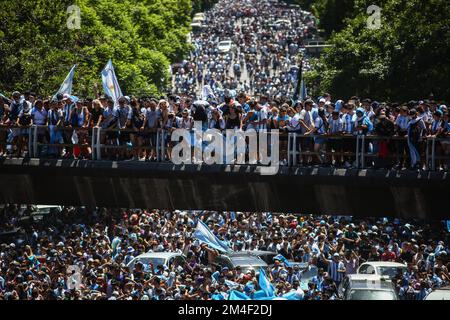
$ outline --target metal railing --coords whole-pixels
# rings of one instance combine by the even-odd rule
[[[374,167],[374,165],[368,165],[368,161],[372,159],[380,159],[380,154],[378,149],[377,151],[378,143],[382,141],[386,142],[392,149],[384,159],[399,162],[410,157],[406,137],[396,136],[389,137],[370,135],[340,135],[336,136],[330,135],[304,135],[296,133],[289,133],[288,144],[288,166],[295,167],[303,164],[304,158],[316,156],[321,157],[325,156],[337,158],[338,157],[352,159],[353,163],[352,167],[359,169],[364,169],[368,167]],[[446,142],[450,143],[450,138],[424,137],[421,143],[424,148],[421,160],[427,170],[435,171],[437,167],[437,160],[446,161],[450,166],[450,155],[445,155],[445,150],[441,150],[440,154],[437,153],[438,143]],[[336,150],[332,150],[328,147],[317,152],[312,151],[315,139],[320,139],[327,142],[337,141],[342,142]],[[303,142],[304,140],[309,141],[305,150]],[[402,143],[407,147],[403,148],[399,148],[399,143]],[[346,140],[352,144],[347,143],[347,147],[343,144]],[[400,151],[406,152],[403,155]]]
[[[0,125],[0,132],[7,132],[3,135],[4,141],[0,141],[0,146],[5,146],[13,144],[8,139],[9,134],[14,132],[17,137],[19,130],[28,129],[27,136],[27,150],[29,157],[37,158],[42,157],[42,148],[65,148],[70,149],[76,147],[91,149],[91,159],[100,161],[108,150],[148,151],[153,149],[156,153],[156,162],[166,162],[166,152],[170,141],[166,141],[167,133],[164,129],[143,130],[108,128],[102,128],[96,127],[88,128],[59,127],[55,129],[66,134],[64,143],[54,143],[38,141],[45,134],[49,134],[49,127],[35,125],[28,127]],[[386,137],[371,135],[304,135],[296,133],[279,133],[280,141],[287,141],[286,154],[280,153],[281,161],[285,156],[287,160],[286,166],[292,167],[309,165],[310,158],[316,158],[316,164],[322,165],[321,159],[341,160],[341,164],[346,159],[352,163],[352,167],[360,169],[370,167],[381,157],[378,148],[381,141],[388,143],[392,150],[385,159],[398,162],[409,158],[407,143],[407,138],[398,136]],[[432,137],[424,137],[421,143],[421,162],[427,170],[436,171],[438,162],[450,163],[450,146],[444,147],[444,143],[450,144],[450,138]],[[105,143],[105,136],[109,133],[116,133],[119,137],[123,134],[138,134],[153,135],[155,145],[145,144],[137,146],[120,143],[118,137],[116,142],[112,144]],[[84,134],[83,142],[76,144],[71,143],[69,136],[75,131]],[[314,152],[314,145],[319,140],[325,146]],[[399,144],[403,144],[403,148],[398,148]],[[23,132],[19,134],[23,136]]]

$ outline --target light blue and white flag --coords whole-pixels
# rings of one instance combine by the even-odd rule
[[[231,251],[231,250],[225,242],[218,239],[212,232],[208,227],[208,226],[201,221],[199,220],[195,231],[193,236],[201,242],[206,244],[210,247],[220,251],[221,252],[226,253]]]
[[[275,292],[275,289],[273,285],[272,285],[267,277],[265,272],[263,268],[260,268],[259,281],[259,286],[262,291],[264,291],[267,297],[273,297]]]
[[[235,290],[241,288],[241,285],[238,283],[234,282],[230,280],[225,279],[224,283],[232,290]]]
[[[447,220],[447,229],[449,233],[450,231],[450,220]]]
[[[233,290],[233,291],[230,292],[228,300],[240,301],[243,300],[250,300],[252,299],[245,294],[241,292]]]
[[[110,59],[101,74],[102,74],[102,79],[103,89],[106,95],[107,94],[114,101],[116,106],[118,105],[118,101],[123,95],[119,85],[117,79],[114,68],[112,62],[112,60]]]
[[[291,265],[291,263],[282,255],[280,254],[276,256],[272,259],[274,260],[278,260],[284,263],[286,267],[290,267]]]
[[[74,65],[67,76],[66,77],[64,81],[60,87],[58,91],[54,96],[53,98],[56,99],[56,96],[59,94],[65,94],[72,95],[72,91],[74,75],[77,65]]]

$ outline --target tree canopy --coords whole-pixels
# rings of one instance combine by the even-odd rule
[[[170,82],[169,71],[169,64],[180,59],[188,53],[190,46],[186,41],[190,26],[192,9],[191,0],[123,0],[119,1],[99,0],[24,0],[18,1],[0,0],[0,68],[0,91],[31,90],[43,95],[53,94],[57,90],[73,64],[78,64],[74,82],[74,92],[86,96],[92,93],[93,84],[101,81],[100,73],[110,57],[113,61],[122,91],[127,94],[156,94],[165,90]],[[68,29],[67,22],[70,16],[66,9],[73,4],[80,8],[81,29]]]
[[[344,26],[341,31],[333,32],[329,41],[332,46],[314,65],[313,71],[306,75],[310,84],[317,85],[318,91],[323,92],[327,91],[340,97],[348,97],[356,95],[401,101],[428,97],[430,93],[444,100],[450,100],[450,25],[450,3],[445,0],[406,0],[353,0],[352,16],[343,20]],[[374,4],[381,8],[381,27],[377,29],[368,29],[367,24],[367,7]]]

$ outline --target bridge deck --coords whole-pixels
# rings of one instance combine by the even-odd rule
[[[53,204],[81,206],[101,206],[131,208],[187,209],[249,211],[265,211],[363,216],[394,216],[406,218],[444,219],[449,217],[450,206],[447,200],[449,188],[449,173],[382,170],[367,170],[320,168],[297,168],[281,167],[276,176],[262,176],[255,166],[226,165],[222,166],[192,165],[177,166],[172,164],[131,162],[103,162],[68,160],[13,159],[0,161],[0,203]]]

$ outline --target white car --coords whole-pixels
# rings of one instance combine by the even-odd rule
[[[127,265],[130,270],[134,269],[135,264],[139,262],[143,264],[145,270],[149,270],[150,265],[152,265],[154,270],[159,266],[163,266],[169,268],[173,266],[177,267],[179,266],[183,267],[186,260],[185,256],[179,253],[159,252],[153,253],[145,253],[138,256],[132,259]]]
[[[392,281],[388,277],[375,275],[355,274],[345,276],[338,289],[338,298],[346,300],[399,300]]]
[[[443,288],[439,288],[434,290],[425,297],[424,300],[436,300],[445,301],[450,300],[450,287],[445,287]]]
[[[358,269],[358,274],[372,275],[387,276],[391,279],[397,275],[400,270],[402,274],[407,271],[407,266],[404,264],[393,262],[374,261],[372,262],[366,262],[362,264]]]
[[[225,53],[229,53],[232,49],[233,48],[233,44],[231,40],[227,40],[219,42],[218,47],[219,52],[223,54]]]

